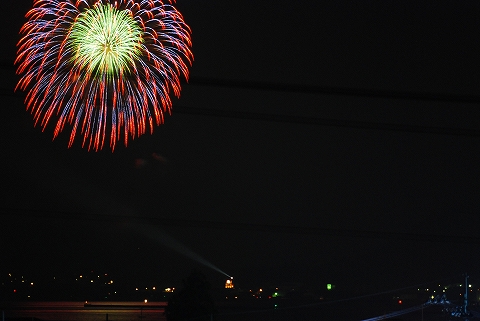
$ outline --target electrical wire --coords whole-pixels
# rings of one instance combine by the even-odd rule
[[[175,113],[197,116],[215,117],[219,117],[235,119],[285,123],[294,124],[309,125],[329,127],[349,128],[358,129],[416,133],[425,134],[448,135],[455,136],[480,137],[480,129],[456,128],[428,126],[401,124],[360,121],[322,118],[293,115],[286,115],[251,112],[210,108],[175,105]],[[14,93],[4,89],[0,88],[0,96],[23,97],[26,95],[19,93]]]
[[[210,229],[221,230],[250,231],[265,233],[276,233],[306,235],[319,235],[325,237],[383,239],[422,242],[467,244],[480,244],[480,237],[460,235],[434,234],[406,233],[401,232],[385,231],[325,228],[321,227],[262,224],[200,220],[158,217],[145,216],[145,215],[138,216],[114,214],[91,214],[85,213],[53,211],[24,209],[0,208],[0,216],[43,218],[70,220],[95,221],[109,222],[121,220],[123,221],[127,220],[142,221],[154,225],[174,227]]]

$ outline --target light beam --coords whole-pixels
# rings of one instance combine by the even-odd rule
[[[204,258],[198,254],[194,252],[186,246],[175,239],[160,229],[149,225],[137,223],[133,223],[128,225],[137,232],[142,234],[146,236],[154,241],[163,245],[185,256],[230,278],[232,277]]]

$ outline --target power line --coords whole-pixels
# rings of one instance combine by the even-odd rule
[[[333,86],[329,86],[288,84],[226,79],[220,79],[200,77],[192,77],[189,81],[189,85],[218,87],[252,89],[252,90],[284,92],[310,94],[348,96],[375,98],[397,99],[404,100],[429,101],[480,104],[480,95],[456,94],[434,93],[406,91],[398,91],[377,89],[357,88],[353,88]]]
[[[241,111],[223,110],[208,108],[180,106],[175,105],[175,113],[193,115],[221,117],[239,119],[252,120],[298,124],[346,128],[350,128],[372,130],[379,130],[401,132],[444,135],[475,137],[480,137],[480,130],[476,129],[456,128],[426,126],[386,123],[382,123],[361,121],[318,118],[301,116],[272,114],[261,113]]]
[[[300,226],[228,222],[171,218],[159,217],[112,214],[91,214],[85,213],[22,209],[0,208],[0,216],[24,216],[43,219],[48,218],[66,220],[99,221],[105,222],[130,220],[139,221],[146,221],[150,224],[174,227],[224,230],[247,231],[251,231],[265,233],[277,233],[307,235],[317,235],[344,238],[358,238],[381,239],[409,241],[443,243],[457,243],[480,244],[480,237],[475,237],[462,235],[428,234],[398,232],[386,231],[374,231],[350,229],[337,229],[309,226]]]
[[[345,120],[321,118],[292,115],[286,115],[241,111],[196,107],[191,107],[179,105],[175,105],[175,114],[182,114],[200,116],[215,117],[272,122],[319,126],[346,128],[370,130],[375,130],[429,134],[458,136],[475,137],[480,137],[480,130],[476,129],[440,127],[387,123],[369,122],[365,121]],[[0,96],[23,97],[26,95],[0,88]]]
[[[189,85],[196,86],[201,86],[246,89],[264,91],[270,91],[294,93],[322,95],[351,96],[356,97],[381,98],[392,99],[424,101],[451,102],[460,103],[467,103],[480,104],[480,95],[463,94],[441,93],[406,91],[400,91],[376,89],[344,87],[301,84],[292,84],[265,82],[246,80],[213,78],[193,76],[188,81]],[[0,61],[0,70],[15,70],[16,68],[13,63],[5,61]]]

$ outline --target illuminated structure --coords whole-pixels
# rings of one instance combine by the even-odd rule
[[[232,289],[234,288],[233,277],[230,277],[232,278],[226,280],[225,285],[225,289]]]

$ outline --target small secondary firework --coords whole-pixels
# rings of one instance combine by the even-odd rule
[[[54,123],[54,139],[66,126],[71,128],[69,148],[73,143],[78,132],[83,138],[82,146],[97,150],[102,149],[108,135],[110,147],[114,150],[116,142],[122,139],[127,146],[129,139],[140,136],[148,130],[152,133],[155,126],[163,124],[165,112],[170,113],[172,105],[170,94],[172,90],[175,96],[179,97],[182,77],[188,80],[189,68],[193,60],[191,48],[191,31],[178,10],[172,5],[176,0],[34,0],[33,8],[26,14],[28,20],[21,29],[22,37],[19,42],[16,61],[17,73],[21,76],[16,88],[27,92],[25,103],[33,115],[34,121],[45,129],[49,123]]]

